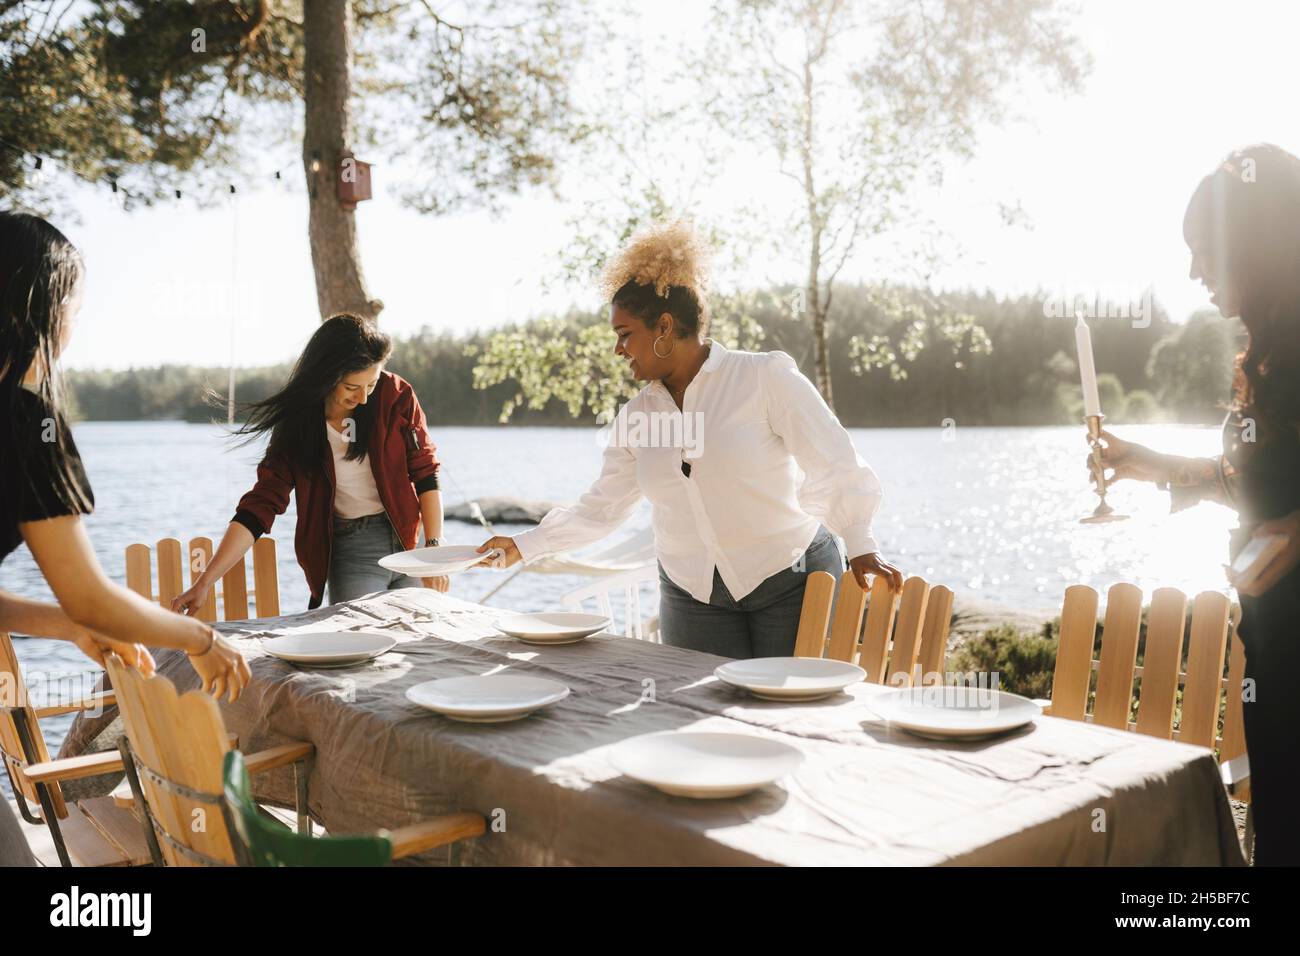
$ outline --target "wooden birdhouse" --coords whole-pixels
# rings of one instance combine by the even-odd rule
[[[336,191],[339,201],[345,208],[354,209],[358,203],[372,198],[371,181],[371,164],[358,160],[348,152],[340,160],[336,185]]]

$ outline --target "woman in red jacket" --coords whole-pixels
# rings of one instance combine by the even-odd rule
[[[391,353],[391,340],[367,319],[341,313],[325,321],[312,336],[283,389],[265,400],[247,405],[248,419],[235,433],[250,441],[263,433],[271,435],[254,486],[242,499],[217,551],[193,586],[173,601],[172,609],[192,614],[206,602],[211,588],[288,507],[290,492],[295,494],[297,517],[295,552],[311,590],[310,609],[320,606],[328,583],[331,604],[390,588],[425,585],[446,592],[447,577],[416,579],[390,572],[376,564],[383,556],[416,547],[421,522],[427,545],[438,545],[443,519],[434,448],[428,439],[424,414],[410,384],[382,367]]]

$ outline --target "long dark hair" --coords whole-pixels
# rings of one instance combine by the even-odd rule
[[[271,433],[266,454],[282,455],[300,467],[307,468],[318,464],[327,452],[327,438],[324,431],[324,401],[343,378],[387,360],[391,351],[391,339],[366,318],[341,312],[324,321],[309,340],[283,388],[268,399],[240,406],[248,418],[234,433],[244,445],[263,433]],[[348,460],[359,460],[368,453],[372,429],[373,415],[370,404],[356,406],[352,414],[356,429],[346,455]]]
[[[1217,169],[1202,180],[1188,205],[1187,221],[1202,226],[1221,274],[1228,278],[1240,304],[1240,317],[1248,333],[1248,347],[1238,356],[1233,403],[1242,414],[1258,418],[1262,432],[1300,425],[1300,158],[1272,144],[1256,144],[1234,151]]]
[[[23,448],[31,453],[18,456],[17,467],[24,482],[53,480],[53,490],[61,503],[76,511],[89,511],[88,493],[72,472],[66,425],[61,410],[66,401],[57,357],[72,317],[72,303],[80,292],[84,269],[81,254],[60,231],[41,218],[21,213],[0,212],[0,357],[0,410],[7,422],[2,426],[7,449]],[[33,442],[19,429],[45,426],[15,414],[23,378],[34,365],[40,373],[33,389],[56,422],[48,435],[52,440]],[[44,454],[45,461],[31,459]]]

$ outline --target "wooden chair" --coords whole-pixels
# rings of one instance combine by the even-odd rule
[[[216,699],[198,689],[178,695],[173,684],[161,675],[148,678],[123,664],[115,655],[108,655],[108,668],[126,731],[119,744],[121,760],[136,804],[143,810],[143,832],[153,860],[159,866],[232,865],[237,861],[226,830],[222,808],[222,759],[238,742],[226,732]],[[297,742],[274,747],[246,757],[248,768],[256,774],[292,764],[296,783],[296,808],[300,830],[310,831],[306,800],[308,763],[315,750],[310,743]]]
[[[152,589],[152,557],[150,547],[140,543],[129,545],[125,550],[126,586],[150,601],[155,600],[168,609],[173,599],[185,590],[181,545],[175,537],[157,541],[158,593],[156,599]],[[275,540],[267,536],[257,538],[252,548],[255,612],[256,618],[273,617],[280,614]],[[248,620],[248,593],[245,560],[242,556],[237,563],[221,578],[219,591],[225,621]],[[212,558],[213,546],[210,537],[191,538],[187,552],[191,586]],[[217,619],[218,588],[214,586],[207,601],[194,615],[201,620],[214,623]]]
[[[171,682],[160,676],[146,678],[110,655],[109,667],[126,729],[121,745],[122,761],[136,801],[144,809],[150,849],[159,865],[188,866],[222,866],[239,864],[248,845],[233,827],[225,806],[224,762],[235,746],[226,732],[216,700],[197,689],[178,695]],[[311,825],[307,812],[308,761],[315,755],[311,744],[297,741],[240,758],[245,771],[257,773],[293,764],[296,780],[298,831],[303,839],[310,839]],[[417,853],[470,835],[474,817],[483,833],[487,822],[478,814],[448,814],[389,834],[395,853]]]
[[[70,803],[64,795],[59,782],[124,771],[118,751],[52,760],[39,725],[39,719],[98,709],[116,702],[112,690],[57,706],[32,707],[10,636],[0,631],[0,720],[0,750],[21,816],[29,823],[47,825],[61,866],[122,866],[147,864],[151,857],[138,818],[132,809],[119,806],[111,794]],[[40,808],[39,816],[31,806],[32,802]]]
[[[1089,586],[1075,585],[1065,591],[1051,701],[1042,703],[1045,714],[1156,736],[1217,750],[1225,786],[1234,798],[1249,803],[1249,764],[1246,752],[1242,707],[1245,652],[1236,629],[1241,610],[1220,592],[1202,592],[1190,601],[1190,624],[1188,628],[1188,598],[1176,588],[1157,588],[1150,603],[1142,666],[1136,664],[1142,606],[1142,591],[1132,584],[1118,583],[1109,588],[1099,654],[1094,658],[1099,594]],[[1252,816],[1247,814],[1247,853],[1253,838]],[[1135,679],[1139,690],[1135,718],[1133,714]]]
[[[916,575],[907,579],[898,595],[884,576],[875,576],[869,596],[859,587],[851,569],[841,573],[837,598],[835,576],[823,571],[812,572],[806,587],[794,655],[798,657],[825,657],[857,664],[867,671],[867,682],[900,686],[942,682],[953,597],[952,590],[942,585],[932,585]]]
[[[373,835],[314,838],[296,833],[264,814],[250,796],[249,778],[243,754],[233,749],[224,758],[224,804],[227,832],[232,835],[237,858],[242,866],[384,866],[392,860],[484,834],[487,823],[482,815],[475,813],[450,814],[392,831],[382,830]]]
[[[578,588],[563,595],[561,600],[566,609],[577,612],[584,611],[584,602],[594,600],[599,612],[613,619],[612,594],[623,593],[625,611],[624,636],[658,643],[658,616],[643,620],[641,614],[640,586],[644,581],[658,581],[658,570],[654,564],[600,578],[590,584]]]

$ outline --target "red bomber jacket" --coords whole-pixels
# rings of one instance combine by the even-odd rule
[[[405,549],[416,548],[421,517],[418,496],[426,491],[438,488],[438,467],[434,444],[428,439],[425,416],[411,385],[396,374],[384,371],[368,401],[374,416],[367,453],[380,499]],[[323,442],[324,454],[317,466],[305,468],[269,452],[258,465],[256,485],[240,499],[234,519],[257,537],[270,531],[274,518],[287,510],[290,493],[294,492],[297,515],[295,553],[311,590],[310,610],[321,605],[330,565],[335,481],[333,458],[327,442]]]

